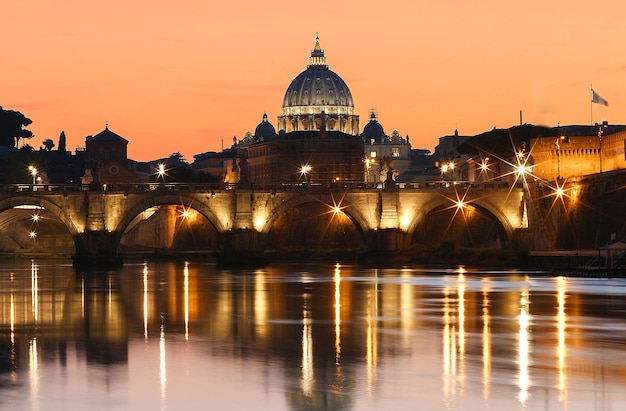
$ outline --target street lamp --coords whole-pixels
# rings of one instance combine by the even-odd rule
[[[561,140],[565,138],[562,136],[559,138],[557,138],[555,145],[557,161],[557,180],[561,179],[560,178],[560,147],[559,140]]]
[[[36,179],[38,171],[35,166],[30,165],[28,168],[33,178],[33,183],[31,184],[35,185],[36,183]]]
[[[608,122],[604,120],[601,124],[597,123],[596,124],[598,127],[599,150],[599,159],[600,173],[604,172],[603,171],[603,167],[602,163],[603,159],[602,154],[602,136],[604,132],[603,128],[609,127],[608,126]]]
[[[161,163],[158,166],[157,172],[159,177],[163,179],[164,179],[165,171],[165,165]]]
[[[307,164],[301,166],[300,171],[301,176],[303,176],[308,183],[308,177],[312,169],[312,166]]]

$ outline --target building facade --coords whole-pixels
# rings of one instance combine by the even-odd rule
[[[390,136],[385,134],[384,129],[378,121],[374,112],[371,112],[369,123],[365,125],[361,137],[364,143],[364,181],[370,183],[377,183],[386,181],[389,175],[394,181],[400,175],[410,169],[411,163],[411,147],[408,136],[404,139],[395,129]]]
[[[545,180],[568,179],[586,175],[626,168],[626,126],[620,125],[609,125],[605,123],[592,126],[566,126],[557,128],[557,136],[542,137],[531,140],[531,153],[533,161],[533,174]]]

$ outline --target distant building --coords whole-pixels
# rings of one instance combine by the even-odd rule
[[[339,182],[347,181],[354,182],[363,181],[363,144],[362,140],[351,135],[337,131],[325,131],[302,131],[287,133],[282,133],[275,137],[250,145],[247,149],[247,156],[246,165],[248,181],[255,184],[272,183]]]
[[[238,150],[230,148],[222,151],[223,152],[208,152],[194,155],[194,161],[190,167],[195,172],[201,172],[214,177],[219,181],[224,183],[233,184],[238,182],[240,178],[238,166]]]
[[[411,161],[411,147],[408,136],[405,140],[395,129],[390,136],[387,136],[381,124],[377,121],[376,114],[372,111],[369,123],[365,125],[361,137],[364,143],[364,181],[374,183],[384,182],[387,178],[389,172],[393,180],[410,169]]]
[[[89,168],[95,182],[102,184],[107,184],[128,183],[137,182],[138,178],[137,174],[131,170],[127,156],[127,150],[128,140],[109,130],[107,124],[104,130],[94,136],[90,136],[86,137],[86,141],[85,156],[87,168]]]
[[[584,126],[577,125],[556,127],[552,136],[538,137],[531,140],[530,147],[533,165],[533,174],[545,180],[554,180],[559,177],[567,179],[592,174],[626,168],[626,126],[604,124]]]

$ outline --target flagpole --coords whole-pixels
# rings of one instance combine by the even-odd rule
[[[590,85],[590,90],[591,94],[590,99],[590,125],[593,125],[593,88],[591,83]]]

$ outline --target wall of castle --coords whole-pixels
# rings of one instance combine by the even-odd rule
[[[596,173],[616,170],[626,168],[626,156],[625,152],[626,138],[626,130],[609,135],[604,135],[601,140],[598,136],[573,136],[565,138],[540,138],[531,140],[531,153],[534,165],[533,174],[542,179],[552,181],[559,177],[568,179]]]

